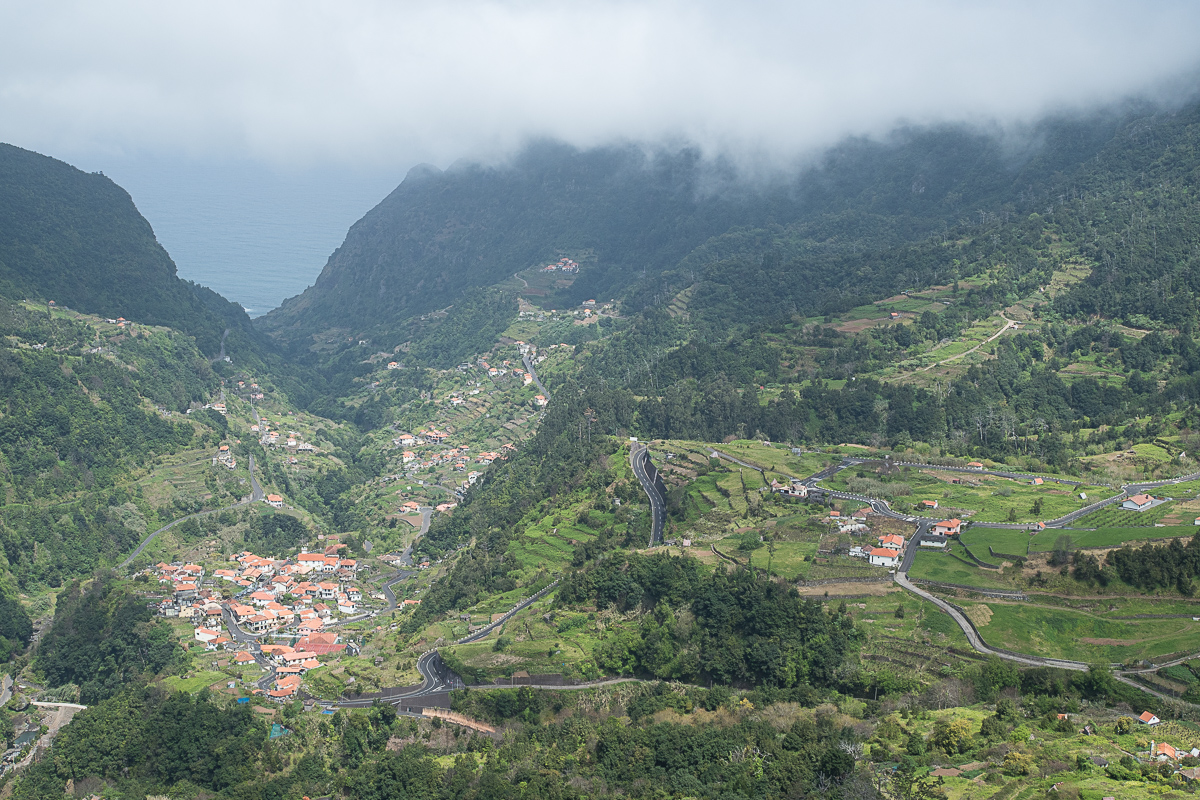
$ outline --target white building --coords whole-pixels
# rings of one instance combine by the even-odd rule
[[[870,552],[869,560],[872,565],[887,567],[895,567],[899,563],[900,553],[899,551],[886,548],[873,548]]]
[[[1154,502],[1155,498],[1147,494],[1138,494],[1129,498],[1122,503],[1122,509],[1140,511],[1150,507]]]

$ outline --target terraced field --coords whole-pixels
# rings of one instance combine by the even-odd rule
[[[1016,530],[989,528],[972,528],[963,533],[960,538],[980,559],[994,563],[999,563],[999,557],[994,557],[989,554],[989,545],[995,552],[1013,555],[1025,555],[1031,538],[1028,532],[1021,530]]]
[[[1124,543],[1137,544],[1151,540],[1190,537],[1200,532],[1200,528],[1192,525],[1185,526],[1122,528],[1105,528],[1092,531],[1065,529],[1048,529],[1040,532],[1030,539],[1029,546],[1030,553],[1052,551],[1059,537],[1068,535],[1073,549],[1092,548],[1108,548],[1119,547]]]
[[[916,554],[913,564],[908,574],[910,578],[986,588],[1006,589],[1011,590],[1012,586],[1005,578],[1006,570],[994,570],[982,569],[954,558],[954,554],[967,559],[965,552],[952,542],[945,551],[937,552],[924,548]]]
[[[983,603],[961,603],[989,644],[1024,653],[1087,661],[1124,662],[1132,660],[1156,658],[1167,654],[1200,651],[1200,624],[1190,618],[1119,620],[1106,615],[1026,603],[989,602]]]

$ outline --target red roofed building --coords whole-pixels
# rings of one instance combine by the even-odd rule
[[[872,565],[888,567],[894,567],[899,563],[900,551],[888,548],[873,548],[869,554],[869,560]]]
[[[962,520],[955,518],[949,520],[945,520],[934,524],[932,531],[935,534],[948,536],[957,535],[961,533]]]
[[[1155,498],[1147,494],[1138,494],[1129,498],[1122,503],[1122,508],[1129,510],[1142,510],[1149,507],[1153,502]]]
[[[319,655],[339,652],[345,649],[347,645],[337,643],[338,636],[333,633],[313,633],[297,642],[295,650]]]

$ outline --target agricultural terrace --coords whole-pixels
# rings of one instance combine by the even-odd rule
[[[1121,619],[1128,614],[1114,612],[1093,612],[1033,604],[990,600],[983,603],[960,603],[988,644],[1024,653],[1091,662],[1122,663],[1200,651],[1200,622],[1194,622],[1191,616],[1163,619]]]
[[[927,516],[956,517],[972,521],[1024,523],[1058,518],[1079,509],[1096,500],[1115,494],[1109,487],[1091,486],[1075,487],[1048,481],[1036,486],[1030,480],[916,467],[885,468],[881,465],[863,464],[843,470],[819,484],[827,488],[887,499],[897,511],[912,511]],[[925,507],[924,501],[938,502],[937,510]],[[1081,499],[1080,494],[1087,494],[1088,500]]]

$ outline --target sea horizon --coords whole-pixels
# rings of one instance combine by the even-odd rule
[[[392,191],[404,177],[404,170],[367,173],[346,168],[283,172],[256,163],[238,162],[210,163],[147,157],[120,157],[77,165],[88,171],[101,171],[128,192],[140,212],[150,223],[158,239],[175,263],[179,277],[205,286],[243,307],[250,317],[262,316],[312,285],[334,250],[342,244],[350,227]]]

